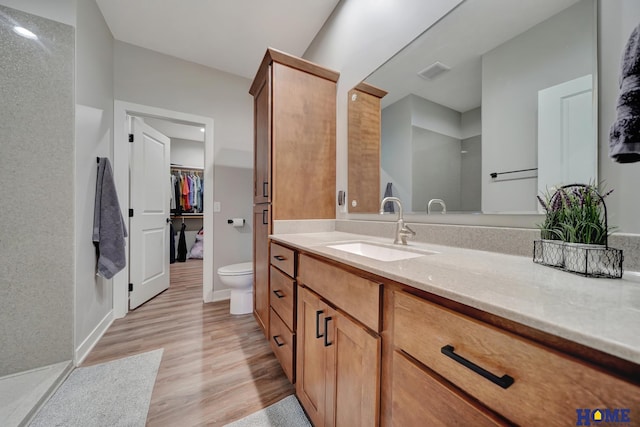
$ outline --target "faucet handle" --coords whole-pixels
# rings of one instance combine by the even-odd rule
[[[409,232],[411,236],[415,236],[416,234],[416,232],[409,227],[409,226],[405,224],[403,228],[405,230]]]
[[[403,245],[407,245],[407,240],[408,236],[410,238],[416,235],[415,231],[412,230],[408,225],[404,224],[398,234],[400,235],[400,239]]]

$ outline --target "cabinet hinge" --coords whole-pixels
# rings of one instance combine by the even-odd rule
[[[132,143],[134,142],[134,134],[129,134],[129,142]]]
[[[128,291],[131,292],[133,291],[133,283],[129,283],[128,286]]]
[[[131,217],[134,217],[134,209],[129,209],[129,215],[127,216]]]

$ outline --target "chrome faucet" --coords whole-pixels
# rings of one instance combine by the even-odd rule
[[[431,210],[432,204],[437,203],[441,205],[442,209],[441,213],[444,214],[446,213],[446,206],[445,202],[441,199],[431,199],[428,203],[427,210],[427,214],[431,214]]]
[[[384,207],[387,202],[395,202],[398,206],[398,216],[395,236],[393,244],[398,244],[407,245],[407,237],[411,237],[416,235],[416,233],[404,223],[403,214],[403,210],[401,202],[399,198],[395,197],[386,197],[382,199],[380,206],[380,214],[384,214]]]

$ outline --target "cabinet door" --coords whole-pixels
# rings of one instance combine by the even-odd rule
[[[296,393],[311,420],[316,427],[324,426],[326,408],[325,381],[327,369],[327,362],[325,354],[323,320],[326,316],[329,309],[317,296],[305,288],[298,288],[298,313],[297,342],[297,364]]]
[[[269,325],[269,247],[268,236],[270,233],[270,206],[266,204],[254,206],[254,263],[254,286],[253,290],[254,306],[254,315],[266,337],[268,337]]]
[[[345,427],[358,426],[366,427],[379,425],[379,390],[381,350],[380,336],[371,335],[363,326],[337,311],[331,309],[323,321],[322,330],[327,330],[327,337],[323,344],[327,351],[327,408],[325,426]]]
[[[271,91],[271,67],[269,66],[264,73],[263,80],[261,85],[254,97],[254,204],[271,202],[271,184]]]
[[[272,63],[273,82],[272,87],[272,187],[273,218],[277,220],[314,219],[334,219],[336,215],[335,207],[336,175],[336,83],[318,76],[278,63]]]

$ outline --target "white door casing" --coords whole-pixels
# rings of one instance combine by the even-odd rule
[[[135,117],[132,121],[132,132],[134,140],[131,147],[130,182],[130,209],[133,209],[133,215],[130,219],[130,259],[129,278],[133,288],[129,295],[129,308],[134,309],[168,288],[170,279],[169,245],[170,191],[169,179],[170,173],[170,139],[144,123],[142,119]]]
[[[543,193],[555,186],[577,183],[596,183],[597,175],[597,147],[593,92],[593,79],[591,74],[538,91],[538,190]]]
[[[212,237],[204,240],[203,285],[203,302],[209,302],[217,300],[213,290],[213,285],[215,272],[213,258],[213,252],[214,216],[213,212],[214,188],[213,166],[214,162],[214,123],[213,118],[124,101],[116,99],[114,103],[114,140],[113,157],[114,179],[118,193],[121,197],[121,207],[122,213],[126,218],[129,207],[130,181],[131,144],[127,141],[130,130],[128,116],[161,118],[193,125],[205,128],[205,169],[204,173],[205,185],[204,206],[203,224],[205,232]],[[130,259],[125,268],[126,274],[116,275],[113,280],[113,318],[119,318],[125,317],[129,310],[129,295],[128,288]],[[130,247],[130,238],[127,238],[127,246]],[[224,290],[218,293],[229,292]]]

